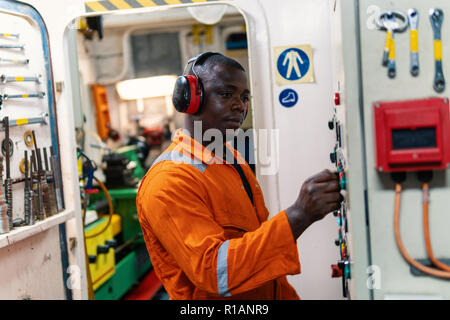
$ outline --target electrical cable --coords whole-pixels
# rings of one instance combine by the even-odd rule
[[[426,246],[426,250],[429,258],[434,265],[440,269],[446,271],[450,271],[450,266],[446,265],[435,258],[432,248],[430,233],[429,226],[429,187],[428,183],[424,183],[422,188],[423,192],[423,217],[424,233]]]
[[[96,233],[89,236],[84,235],[84,243],[86,267],[88,287],[88,294],[89,300],[95,300],[95,296],[94,294],[92,278],[89,265],[89,257],[87,251],[87,239],[95,237],[106,231],[110,225],[112,220],[112,216],[114,211],[113,204],[109,193],[106,187],[99,179],[94,176],[92,176],[104,193],[107,199],[109,208],[109,218],[107,223],[105,227],[100,231]],[[83,208],[83,213],[82,217],[83,231],[85,226],[85,218],[88,198],[87,195],[84,197]],[[86,160],[90,162],[93,168],[97,169],[96,165],[85,153],[78,149],[79,154],[77,157],[83,156]]]
[[[399,249],[402,255],[407,262],[417,269],[425,273],[436,277],[450,279],[450,272],[443,271],[428,267],[420,263],[410,256],[406,250],[401,239],[400,228],[399,223],[400,209],[402,186],[400,183],[396,183],[395,188],[395,193],[396,193],[395,197],[394,218],[394,229],[396,242]]]
[[[97,182],[104,193],[108,202],[109,210],[109,216],[108,221],[104,228],[100,231],[94,234],[87,236],[85,236],[86,239],[95,237],[99,235],[107,230],[111,223],[114,211],[112,200],[108,191],[104,184],[97,178],[95,176],[93,177],[96,182]]]

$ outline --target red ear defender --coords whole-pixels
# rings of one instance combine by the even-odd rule
[[[202,103],[203,99],[203,88],[200,81],[196,76],[190,75],[185,75],[178,78],[175,84],[172,100],[175,107],[177,111],[184,113],[193,114],[197,113]]]
[[[191,70],[195,75],[187,75],[178,77],[177,81],[176,81],[172,99],[174,106],[177,111],[190,114],[196,114],[199,110],[203,102],[204,90],[200,79],[195,71],[195,66],[197,62],[207,59],[208,56],[219,54],[219,53],[210,52],[206,52],[190,59],[189,59],[188,63],[185,68],[184,73],[186,73],[186,69],[189,64],[193,63]]]

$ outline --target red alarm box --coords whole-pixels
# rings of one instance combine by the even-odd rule
[[[450,167],[450,113],[449,100],[445,98],[432,98],[428,99],[388,102],[377,102],[373,104],[375,123],[377,170],[381,172],[391,172],[437,170],[444,170]]]

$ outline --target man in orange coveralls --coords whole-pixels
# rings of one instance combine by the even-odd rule
[[[234,60],[219,54],[210,54],[195,61],[188,74],[200,77],[203,86],[204,100],[198,113],[186,115],[184,129],[176,132],[172,144],[155,162],[142,181],[137,196],[137,209],[146,244],[155,272],[162,282],[171,299],[300,299],[287,280],[285,276],[301,273],[296,240],[311,224],[339,208],[342,201],[336,173],[324,170],[305,181],[294,204],[269,219],[261,189],[252,171],[241,155],[228,144],[225,148],[232,151],[240,169],[224,160],[225,156],[205,148],[210,142],[195,141],[194,121],[201,121],[201,137],[207,129],[217,129],[224,135],[228,129],[238,129],[242,123],[249,94],[246,73],[240,64]],[[246,179],[240,177],[243,171]]]

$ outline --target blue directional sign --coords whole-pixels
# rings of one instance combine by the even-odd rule
[[[293,107],[293,106],[297,104],[298,100],[298,96],[297,92],[292,89],[286,89],[282,91],[279,96],[279,101],[281,105],[287,108]]]
[[[293,47],[285,50],[279,55],[277,62],[277,66],[278,72],[283,78],[287,80],[294,81],[301,79],[307,74],[310,68],[310,60],[307,54],[302,50],[298,48]]]

